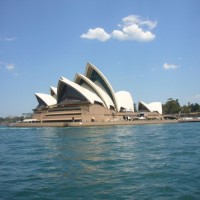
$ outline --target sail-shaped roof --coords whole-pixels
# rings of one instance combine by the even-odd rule
[[[115,92],[115,96],[117,100],[118,104],[118,108],[119,112],[121,110],[131,111],[134,112],[133,101],[132,97],[130,93],[126,91],[120,91],[116,93]]]
[[[140,111],[145,109],[149,111],[150,112],[159,112],[157,113],[162,114],[162,106],[161,102],[153,102],[148,104],[144,102],[140,101],[138,106],[138,110]]]
[[[51,106],[56,104],[57,102],[55,98],[48,94],[40,93],[35,93],[35,95],[37,99],[39,104],[38,107],[47,106]]]
[[[52,86],[50,86],[50,92],[51,96],[54,96],[52,97],[57,98],[57,88]]]
[[[112,100],[108,94],[100,87],[93,82],[85,76],[81,74],[76,74],[75,79],[74,77],[74,82],[91,91],[92,92],[97,94],[101,99],[104,104],[104,106],[108,108],[108,109],[113,108],[114,108],[114,104]]]
[[[115,108],[118,112],[118,109],[117,100],[116,100],[114,91],[111,85],[103,73],[93,65],[89,63],[87,63],[85,74],[86,77],[88,78],[97,85],[105,91],[110,97],[114,103],[115,107]]]
[[[95,103],[95,101],[102,104],[103,103],[101,99],[94,93],[67,79],[63,77],[61,77],[59,81],[58,86],[57,100],[59,104],[66,103],[84,102],[89,102],[93,104]]]

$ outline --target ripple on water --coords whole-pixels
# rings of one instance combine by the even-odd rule
[[[200,174],[199,170],[200,162],[200,128],[199,123],[189,124],[167,124],[136,126],[91,127],[87,128],[27,128],[23,129],[2,127],[0,129],[0,155],[1,159],[0,164],[0,199],[97,199],[198,199],[200,194],[199,186],[200,184]]]

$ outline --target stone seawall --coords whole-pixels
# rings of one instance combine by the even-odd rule
[[[177,120],[143,120],[139,121],[140,120],[136,121],[117,121],[101,122],[74,122],[68,123],[68,126],[71,127],[78,127],[95,126],[107,126],[124,125],[136,125],[153,124],[157,124],[172,123],[176,123],[179,121]]]
[[[52,122],[48,123],[50,122],[36,123],[25,123],[21,122],[19,123],[15,123],[8,125],[11,127],[66,127],[67,125],[67,123],[61,122]]]
[[[107,126],[124,125],[137,125],[152,124],[156,124],[173,123],[177,123],[180,121],[176,120],[140,120],[136,121],[117,121],[99,122],[54,122],[46,123],[48,122],[38,123],[18,123],[10,124],[10,126],[15,127],[80,127],[97,126]]]

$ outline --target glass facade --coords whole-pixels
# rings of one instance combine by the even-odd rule
[[[62,82],[59,88],[61,90],[58,93],[58,104],[71,103],[83,102],[87,102],[88,100],[78,91],[69,85],[67,85],[63,83]]]
[[[94,82],[97,81],[99,82],[104,89],[108,94],[113,101],[114,101],[113,96],[109,88],[101,76],[94,70],[93,69],[90,77],[90,80]]]
[[[46,107],[47,105],[43,100],[36,95],[37,100],[39,104],[38,103],[37,109],[40,108]]]
[[[141,112],[149,112],[148,108],[142,104],[140,103],[139,102],[138,111]]]

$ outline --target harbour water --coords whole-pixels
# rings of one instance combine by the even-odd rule
[[[22,128],[0,127],[0,199],[7,200],[31,200],[40,199],[44,200],[81,199],[154,199],[189,199],[200,199],[200,123],[177,123],[175,124],[161,124],[147,125],[74,128]]]

